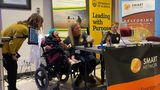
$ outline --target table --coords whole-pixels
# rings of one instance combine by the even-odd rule
[[[105,48],[103,51],[104,62],[105,66],[107,81],[107,85],[109,90],[152,90],[150,89],[156,90],[160,90],[160,85],[159,87],[160,79],[160,45],[147,44],[145,45],[130,47],[112,48]]]
[[[83,46],[76,46],[75,49],[76,49],[89,52],[96,52],[94,53],[102,54],[102,50],[103,49],[96,49],[98,48],[94,46],[92,47],[86,47],[86,48]],[[102,57],[101,62],[101,84],[105,83],[104,82],[104,59]],[[104,55],[102,55],[102,56],[103,56]],[[106,81],[106,83],[107,83],[107,82]]]

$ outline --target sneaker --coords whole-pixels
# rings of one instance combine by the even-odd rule
[[[74,59],[72,60],[76,63],[82,62],[79,60]]]

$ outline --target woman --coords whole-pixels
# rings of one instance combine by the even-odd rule
[[[79,23],[76,22],[76,23],[71,24],[69,27],[69,33],[68,33],[69,35],[63,42],[68,45],[71,44],[72,48],[75,48],[73,47],[80,45],[84,45],[87,41],[88,43],[88,37],[87,33],[83,32],[81,32],[81,29]],[[80,72],[80,76],[78,76],[77,81],[77,82],[81,79],[85,80],[85,70],[84,65],[85,59],[84,61],[85,54],[82,50],[80,53],[81,58],[80,56],[79,58],[76,53],[75,56],[75,58],[79,60],[82,60],[82,64],[83,63],[79,68]],[[96,63],[95,59],[89,60],[87,58],[87,69],[88,67],[87,71],[87,75],[89,75],[89,73],[90,73],[95,69]],[[86,81],[89,81],[91,83],[96,83],[96,81],[95,81],[93,76],[89,77],[88,77]],[[73,49],[71,50],[72,54],[74,54],[75,50]],[[87,52],[87,56],[91,55],[91,53]],[[94,42],[94,40],[92,37],[91,42]]]
[[[2,49],[4,61],[4,66],[7,71],[7,76],[9,86],[8,84],[8,90],[17,90],[16,86],[17,70],[18,66],[17,65],[18,58],[17,55],[18,51],[25,40],[26,39],[16,38],[8,42],[5,42],[5,43]],[[40,26],[41,27],[43,26],[42,22],[43,24],[43,19],[39,14],[35,13],[34,13],[26,20],[22,21],[18,21],[18,22],[13,24],[9,26],[5,29],[1,31],[1,36],[4,37],[22,37],[24,35],[28,35],[28,26],[35,28],[38,30],[40,30]]]
[[[110,42],[111,42],[111,44],[116,44],[119,43],[120,40],[120,34],[117,32],[119,24],[118,22],[114,22],[111,24],[111,30],[112,30],[112,32],[109,32],[106,34],[106,37],[105,36],[104,43],[110,44]],[[110,40],[111,40],[111,41]]]

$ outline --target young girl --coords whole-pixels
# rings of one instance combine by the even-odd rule
[[[45,44],[51,47],[58,48],[62,48],[61,45],[62,43],[60,37],[59,39],[59,34],[57,30],[58,29],[50,29],[49,34],[49,35],[46,39]]]
[[[47,37],[45,42],[47,46],[45,47],[49,47],[49,49],[54,48],[58,49],[56,48],[62,48],[63,50],[65,46],[61,39],[60,40],[59,34],[57,30],[58,29],[50,29],[49,34],[49,36]],[[68,59],[70,63],[73,63],[77,61],[76,59],[75,61],[75,58],[73,54],[71,54],[71,60],[69,57]],[[61,53],[65,52],[61,50]]]

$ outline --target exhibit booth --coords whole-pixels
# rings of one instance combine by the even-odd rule
[[[77,47],[77,49],[82,49],[91,51],[97,53],[97,58],[100,59],[100,54],[102,54],[104,58],[101,63],[105,65],[106,71],[104,75],[106,75],[106,83],[103,84],[107,90],[114,90],[118,89],[129,90],[136,90],[134,89],[146,90],[150,89],[155,90],[159,90],[159,82],[160,84],[159,75],[160,75],[159,71],[159,50],[160,48],[159,43],[150,43],[146,42],[142,43],[140,42],[141,36],[148,37],[153,36],[160,37],[159,25],[158,21],[160,20],[159,15],[160,15],[159,6],[160,0],[65,0],[27,0],[17,1],[7,0],[4,2],[2,2],[6,0],[0,0],[0,31],[4,29],[11,24],[19,21],[24,20],[33,13],[39,13],[44,19],[43,27],[38,33],[42,35],[47,35],[51,28],[56,28],[60,34],[59,35],[62,40],[66,38],[68,34],[68,28],[71,23],[76,21],[80,23],[81,29],[82,31],[86,32],[95,39],[95,41],[92,48],[85,49],[81,47]],[[129,37],[130,43],[124,42],[125,40],[121,40],[122,45],[112,45],[114,46],[109,45],[102,49],[98,49],[98,46],[101,46],[103,44],[100,44],[103,38],[103,35],[101,31],[106,32],[112,32],[111,27],[112,22],[120,22],[119,31],[121,27],[121,23],[126,22],[127,24],[126,28],[128,27],[133,29],[133,36]],[[36,70],[36,65],[40,62],[36,63],[34,59],[32,64],[29,61],[31,50],[30,51],[31,45],[27,45],[28,39],[26,39],[19,51],[21,55],[18,62],[18,75],[29,73],[34,73]],[[5,90],[4,80],[7,75],[5,68],[3,70],[2,51],[0,47],[0,59],[1,75],[0,90]],[[101,66],[101,71],[100,73],[104,72],[104,67]],[[0,46],[2,45],[0,36]],[[101,75],[101,80],[105,78]],[[136,41],[133,44],[132,41]],[[117,32],[122,34],[120,31]],[[30,63],[29,65],[26,63]]]

